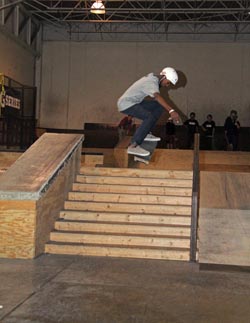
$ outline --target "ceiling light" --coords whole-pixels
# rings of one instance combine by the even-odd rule
[[[101,0],[96,0],[91,7],[91,8],[90,12],[94,14],[105,14],[105,7]]]

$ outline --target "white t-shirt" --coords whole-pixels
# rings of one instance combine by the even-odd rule
[[[148,96],[153,97],[154,97],[154,93],[158,93],[160,92],[159,87],[159,80],[157,76],[156,76],[152,73],[151,73],[146,76],[143,77],[131,85],[119,99],[117,103],[119,111],[123,111],[134,105],[139,103],[143,101],[144,98]]]

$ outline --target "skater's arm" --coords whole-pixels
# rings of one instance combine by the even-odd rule
[[[168,112],[176,123],[178,123],[180,122],[180,118],[178,113],[170,106],[167,103],[163,97],[158,93],[154,93],[154,97],[157,102]]]

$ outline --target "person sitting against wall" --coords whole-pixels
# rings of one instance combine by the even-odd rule
[[[166,124],[166,139],[167,149],[175,149],[176,147],[176,140],[177,142],[176,133],[176,127],[174,123],[172,118],[170,116]]]
[[[204,138],[204,149],[207,150],[213,150],[214,148],[214,139],[215,129],[216,125],[211,114],[209,114],[207,115],[207,119],[202,125],[202,130],[203,130],[205,135]]]
[[[127,135],[132,131],[133,127],[133,117],[130,115],[126,116],[119,122],[118,128],[119,142]]]
[[[225,136],[227,146],[227,150],[230,151],[234,151],[238,150],[238,143],[240,127],[240,122],[236,119],[238,119],[237,111],[235,110],[231,110],[230,114],[231,115],[227,117],[224,124]]]
[[[193,149],[194,145],[194,135],[199,132],[199,124],[197,120],[195,118],[195,113],[193,112],[190,113],[190,118],[185,121],[184,124],[186,126],[187,130],[187,148],[189,149]]]

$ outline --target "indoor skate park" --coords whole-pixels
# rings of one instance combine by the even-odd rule
[[[75,323],[81,322],[192,323],[244,323],[250,321],[250,197],[250,91],[250,3],[246,1],[115,1],[16,1],[0,0],[0,278],[0,322],[48,323],[52,322]],[[181,118],[170,143],[166,125],[171,121],[169,113],[164,111],[151,133],[161,138],[148,162],[136,161],[134,156],[127,153],[127,149],[141,121],[134,117],[132,126],[120,135],[119,126],[125,115],[117,110],[117,101],[130,85],[149,73],[159,74],[165,66],[175,67],[179,78],[176,85],[161,89],[160,93]],[[232,147],[227,143],[224,121],[236,114],[238,123],[237,144]],[[211,140],[206,137],[205,121],[211,113],[216,126]],[[198,123],[191,146],[188,122],[193,112]]]

